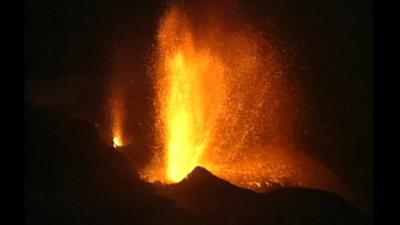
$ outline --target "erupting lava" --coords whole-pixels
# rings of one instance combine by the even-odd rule
[[[159,24],[152,76],[156,93],[155,108],[157,117],[155,131],[157,137],[153,159],[141,173],[142,177],[149,181],[159,181],[169,183],[179,182],[197,166],[202,166],[218,176],[236,185],[258,191],[264,191],[275,185],[292,185],[325,189],[343,193],[337,185],[341,182],[325,167],[301,151],[296,149],[291,137],[299,106],[299,95],[292,81],[289,85],[277,47],[269,43],[265,35],[258,32],[241,20],[234,9],[218,1],[212,1],[212,4],[206,4],[201,7],[176,3],[169,6]]]
[[[261,143],[258,139],[265,128],[261,124],[266,122],[273,137],[268,142],[273,145],[275,141],[283,139],[285,131],[283,124],[290,124],[291,117],[280,118],[287,114],[280,112],[282,94],[285,94],[285,89],[281,82],[281,70],[274,57],[274,49],[264,41],[263,37],[231,14],[230,10],[222,10],[225,6],[215,3],[207,9],[207,13],[197,18],[191,16],[197,9],[193,11],[178,4],[172,5],[161,20],[158,32],[154,82],[157,95],[156,106],[158,141],[159,151],[149,169],[143,173],[150,180],[160,180],[168,182],[179,182],[198,165],[203,166],[228,163],[237,158],[243,153],[251,154],[250,149]],[[270,101],[266,107],[266,101]]]

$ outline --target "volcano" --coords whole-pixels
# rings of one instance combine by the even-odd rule
[[[320,1],[195,0],[97,1],[69,1],[27,0],[25,14],[25,60],[25,224],[161,225],[170,225],[327,224],[371,224],[373,213],[373,168],[374,161],[373,128],[372,3],[367,1],[331,1],[327,4]]]

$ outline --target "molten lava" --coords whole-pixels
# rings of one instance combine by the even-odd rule
[[[171,55],[166,55],[165,61],[167,62],[166,74],[167,78],[166,83],[166,91],[165,96],[162,96],[166,104],[162,110],[162,119],[165,124],[165,148],[167,152],[167,179],[174,182],[180,181],[200,163],[200,157],[207,146],[209,141],[209,137],[214,124],[216,106],[223,96],[222,79],[224,71],[222,65],[207,52],[196,52],[189,36]]]
[[[120,137],[116,136],[117,137],[113,137],[113,147],[115,148],[123,146],[122,145],[122,141]]]

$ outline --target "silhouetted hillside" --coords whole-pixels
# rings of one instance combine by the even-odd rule
[[[25,153],[26,158],[25,185],[26,224],[32,225],[59,224],[141,224],[169,224],[173,225],[220,224],[228,225],[251,224],[315,224],[327,225],[363,224],[361,215],[346,202],[334,194],[325,191],[295,188],[288,188],[261,194],[237,187],[215,176],[203,168],[198,167],[180,183],[166,186],[146,183],[139,179],[130,159],[126,155],[114,150],[100,139],[94,127],[89,124],[68,117],[62,113],[45,111],[28,106],[25,119],[26,144]]]
[[[285,188],[262,194],[257,193],[234,186],[227,182],[218,178],[203,168],[198,167],[181,182],[177,184],[170,185],[164,188],[160,188],[162,193],[176,200],[179,205],[189,209],[196,214],[210,219],[206,224],[318,224],[365,224],[366,219],[361,216],[354,207],[335,194],[325,191],[300,188]]]
[[[26,112],[26,143],[25,154],[26,158],[25,189],[26,224],[108,224],[160,224],[160,220],[164,224],[187,224],[188,213],[177,208],[173,201],[153,195],[150,186],[138,179],[125,157],[101,141],[93,127],[80,121],[68,118],[61,113],[55,113],[44,112],[37,109],[28,108]]]

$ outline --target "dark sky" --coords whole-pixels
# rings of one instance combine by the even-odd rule
[[[345,179],[363,195],[371,196],[372,192],[372,59],[372,2],[359,0],[355,1],[315,1],[253,0],[241,2],[243,13],[259,27],[269,27],[279,33],[286,48],[294,52],[296,56],[295,62],[290,71],[291,77],[300,83],[304,91],[307,108],[307,116],[299,121],[297,137],[297,142],[334,171]],[[145,73],[148,56],[156,29],[157,20],[165,4],[163,1],[148,0],[144,1],[108,1],[102,0],[92,1],[62,0],[58,1],[42,0],[25,0],[25,37],[26,83],[36,82],[53,85],[57,83],[68,83],[70,89],[86,93],[87,99],[83,101],[81,110],[100,112],[104,96],[104,89],[108,88],[108,78],[113,69],[112,55],[122,46],[123,51],[129,52],[137,76],[135,89],[136,95],[147,95],[150,91]],[[84,80],[77,85],[73,80]],[[143,120],[145,116],[136,119]]]

